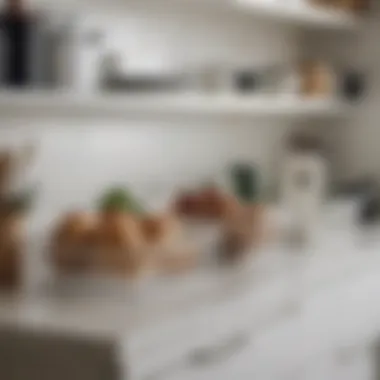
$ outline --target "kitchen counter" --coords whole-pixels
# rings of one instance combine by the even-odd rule
[[[1,297],[0,302],[0,322],[44,331],[49,330],[116,339],[120,346],[123,365],[128,362],[128,373],[132,379],[156,379],[183,378],[170,375],[185,371],[184,378],[198,379],[212,375],[208,372],[187,374],[191,355],[199,348],[212,347],[242,332],[256,343],[246,352],[231,360],[228,369],[223,363],[221,372],[233,374],[244,370],[251,375],[262,370],[262,379],[283,379],[279,372],[292,374],[305,369],[302,364],[348,344],[365,347],[380,330],[380,306],[376,306],[380,293],[380,238],[357,230],[348,222],[329,218],[330,223],[324,223],[314,244],[303,250],[297,250],[281,245],[273,245],[252,254],[245,266],[225,268],[202,268],[185,276],[157,279],[135,283],[80,281],[45,283],[19,297]],[[278,375],[274,374],[273,360],[278,360]],[[252,350],[256,350],[255,357],[262,359],[252,360]],[[288,347],[291,340],[293,352],[291,356]]]

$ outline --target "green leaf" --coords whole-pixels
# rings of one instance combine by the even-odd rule
[[[99,208],[103,211],[112,211],[129,212],[139,214],[144,212],[143,208],[131,192],[127,189],[120,187],[116,187],[108,190],[100,199],[99,204]]]

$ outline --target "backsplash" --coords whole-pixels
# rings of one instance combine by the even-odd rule
[[[39,184],[39,194],[35,215],[39,223],[46,223],[59,212],[75,207],[93,207],[97,198],[104,189],[113,184],[128,184],[141,198],[148,199],[169,195],[173,189],[183,186],[194,186],[211,179],[223,181],[226,166],[236,161],[243,160],[255,163],[262,171],[264,186],[275,181],[279,162],[282,139],[288,129],[282,125],[242,123],[238,124],[207,122],[182,125],[160,122],[134,124],[110,122],[90,123],[57,121],[44,125],[41,121],[38,126],[33,126],[29,123],[23,127],[1,131],[2,141],[7,141],[12,145],[18,145],[21,141],[30,142],[37,142],[37,154],[28,174],[28,182]],[[28,129],[33,130],[33,134],[28,134]]]
[[[227,164],[240,159],[255,162],[262,169],[265,185],[275,180],[282,138],[291,127],[284,119],[269,123],[259,120],[243,118],[225,119],[195,115],[190,117],[184,116],[169,120],[146,119],[118,121],[111,120],[93,121],[39,118],[1,121],[0,139],[3,145],[34,141],[38,145],[37,156],[28,176],[30,181],[39,183],[40,189],[35,215],[36,226],[46,223],[58,213],[74,206],[91,207],[95,199],[104,188],[113,183],[127,183],[144,197],[150,197],[151,188],[157,188],[157,192],[167,193],[175,186],[190,185],[221,175]],[[91,5],[77,17],[82,28],[99,27],[105,31],[105,49],[116,49],[120,52],[124,68],[132,72],[142,70],[156,70],[210,63],[240,65],[258,65],[276,63],[291,63],[297,54],[292,30],[251,18],[249,14],[228,15],[222,10],[215,12],[189,7],[188,12],[177,12],[175,8],[152,5],[148,10],[142,5],[136,3],[117,9]],[[85,73],[93,58],[91,54],[82,56],[76,67],[79,73]]]

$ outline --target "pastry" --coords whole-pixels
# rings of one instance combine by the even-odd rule
[[[153,245],[165,245],[169,243],[173,240],[178,233],[179,229],[179,224],[175,217],[171,215],[153,215],[145,217],[141,221],[141,229],[146,243]]]
[[[95,215],[90,214],[83,212],[71,212],[64,216],[58,225],[53,235],[55,241],[62,243],[81,240],[85,238],[87,233],[95,228],[97,223],[97,219]]]
[[[143,243],[143,241],[139,226],[138,221],[134,216],[121,212],[105,213],[100,220],[98,233],[99,235],[99,244],[111,248],[124,248],[130,250],[139,249]]]
[[[138,220],[134,216],[119,212],[103,215],[100,222],[96,240],[97,249],[96,260],[96,267],[98,271],[107,273],[124,275],[133,277],[139,274],[146,268],[147,264],[145,248],[145,244]]]
[[[94,236],[97,226],[98,221],[97,216],[83,212],[73,212],[64,216],[53,233],[51,242],[50,253],[53,264],[58,271],[65,272],[81,272],[89,268],[92,263],[92,253]]]
[[[230,214],[235,213],[239,207],[239,203],[236,198],[227,193],[223,192],[216,187],[212,186],[203,189],[197,193],[185,193],[177,200],[175,208],[178,213],[185,216],[202,219],[217,220],[215,221],[222,220]]]

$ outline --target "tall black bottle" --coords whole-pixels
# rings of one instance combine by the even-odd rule
[[[32,77],[32,32],[34,20],[26,10],[22,0],[7,0],[4,8],[0,15],[1,35],[2,45],[1,64],[3,72],[3,82],[6,86],[15,87],[20,87],[27,86],[31,83]]]

